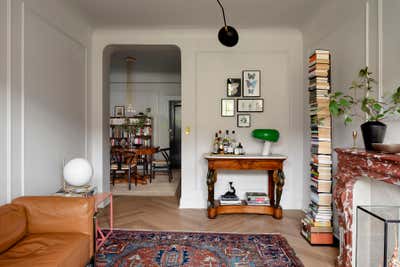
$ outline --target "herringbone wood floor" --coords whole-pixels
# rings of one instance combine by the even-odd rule
[[[156,230],[165,231],[169,230],[180,231],[232,232],[239,233],[281,233],[286,238],[306,267],[317,267],[334,266],[335,259],[338,253],[338,249],[333,247],[327,247],[311,246],[300,236],[300,219],[303,212],[296,210],[285,210],[283,220],[276,220],[269,216],[261,215],[221,215],[213,220],[207,219],[205,210],[191,209],[179,209],[177,200],[173,197],[140,197],[118,196],[114,198],[114,227],[118,228],[134,230]],[[101,211],[98,219],[101,226],[108,227],[108,207]]]

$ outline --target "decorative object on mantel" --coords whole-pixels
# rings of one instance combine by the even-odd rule
[[[353,254],[352,242],[353,238],[352,227],[353,221],[353,189],[356,182],[360,177],[366,177],[398,186],[400,183],[400,155],[394,154],[385,154],[357,149],[335,149],[338,155],[338,168],[336,176],[336,184],[334,192],[334,200],[337,208],[338,220],[341,235],[340,244],[340,251],[337,267],[351,267]]]
[[[400,267],[399,249],[398,244],[399,234],[398,229],[400,226],[400,206],[358,206],[357,209],[356,246],[356,266],[365,266]]]
[[[349,89],[354,95],[346,95],[341,92],[336,92],[331,94],[329,108],[333,116],[343,116],[345,125],[352,122],[354,117],[361,115],[355,112],[353,106],[359,106],[362,113],[364,113],[366,122],[361,125],[361,128],[366,150],[373,150],[372,143],[383,143],[386,131],[386,125],[380,121],[394,114],[400,114],[400,87],[398,87],[389,99],[377,99],[371,95],[374,91],[373,86],[376,82],[374,78],[372,78],[372,73],[365,67],[359,71],[359,81],[354,81]],[[357,92],[359,91],[363,92],[361,96],[357,98]]]
[[[386,144],[376,143],[372,143],[372,147],[373,147],[375,151],[381,151],[379,152],[389,153],[393,154],[400,153],[400,144]]]
[[[353,144],[352,148],[354,149],[357,148],[357,144],[356,144],[357,142],[358,132],[354,130],[355,131],[352,131]]]
[[[263,149],[261,154],[264,156],[267,156],[271,154],[271,149],[272,143],[274,143],[278,141],[280,136],[279,131],[275,129],[256,129],[252,131],[252,136],[257,139],[263,140],[264,142]]]
[[[224,22],[224,27],[221,28],[218,34],[218,38],[221,44],[222,44],[228,47],[232,47],[236,45],[239,41],[239,37],[238,33],[234,27],[230,26],[228,26],[226,22],[226,18],[224,8],[219,0],[217,0],[217,1],[221,8]]]

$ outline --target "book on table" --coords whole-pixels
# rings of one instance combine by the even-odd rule
[[[221,196],[219,201],[220,205],[242,205],[242,200],[240,200],[237,196],[235,197],[230,197],[228,198]]]
[[[245,197],[247,206],[248,205],[255,205],[266,206],[270,205],[270,200],[267,194],[263,192],[246,192]]]

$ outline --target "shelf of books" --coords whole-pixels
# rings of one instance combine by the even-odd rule
[[[302,235],[313,245],[328,245],[333,244],[332,211],[332,159],[331,155],[332,151],[331,144],[331,116],[329,110],[330,77],[331,61],[330,52],[326,50],[316,50],[309,58],[309,102],[311,125],[311,152],[310,173],[311,183],[310,187],[311,191],[311,201],[302,222]]]

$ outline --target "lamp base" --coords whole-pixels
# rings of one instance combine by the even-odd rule
[[[262,154],[263,156],[267,156],[271,154],[271,148],[272,142],[266,141],[264,143]]]

